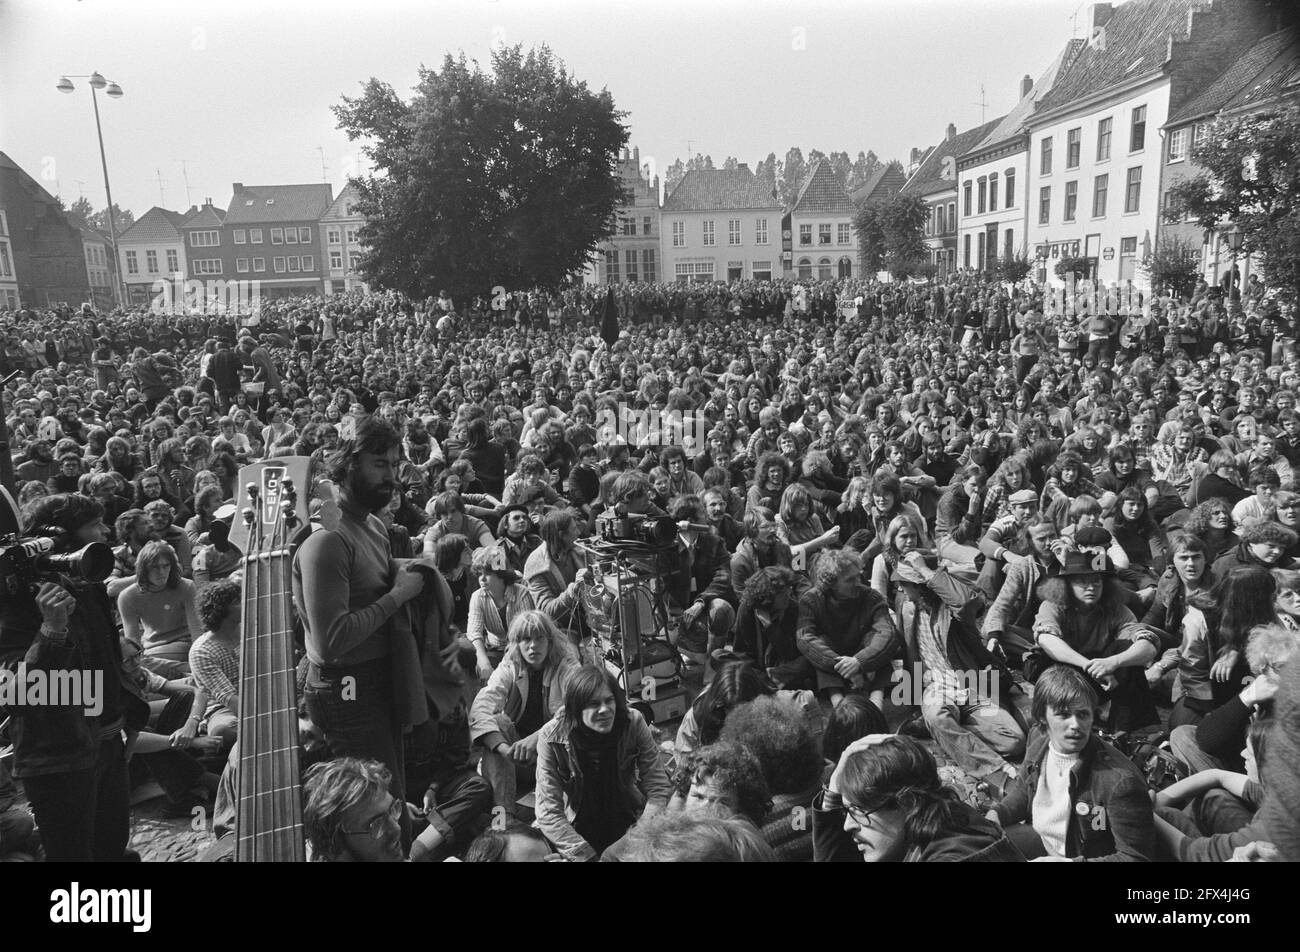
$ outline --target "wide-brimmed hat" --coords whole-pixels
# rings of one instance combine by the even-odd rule
[[[1061,568],[1058,574],[1065,577],[1096,574],[1105,575],[1113,575],[1116,571],[1114,565],[1108,554],[1107,550],[1112,541],[1110,533],[1102,527],[1086,527],[1077,530],[1071,548],[1067,550],[1061,562]]]

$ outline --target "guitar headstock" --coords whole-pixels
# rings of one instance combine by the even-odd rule
[[[236,502],[238,510],[230,532],[230,540],[246,554],[288,548],[289,539],[309,521],[308,501],[310,497],[310,458],[302,456],[272,458],[248,464],[240,469]]]

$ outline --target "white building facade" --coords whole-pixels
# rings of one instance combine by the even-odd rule
[[[781,248],[782,203],[769,192],[765,191],[745,163],[735,169],[690,171],[666,199],[661,214],[661,237],[662,281],[681,283],[701,283],[749,279],[766,280],[782,275]]]
[[[1144,286],[1138,265],[1151,247],[1159,225],[1162,142],[1158,131],[1168,116],[1170,77],[1161,71],[1030,118],[1027,185],[1027,242],[1037,259],[1037,278],[1055,284],[1062,283],[1053,269],[1063,257],[1085,257],[1092,260],[1092,277],[1106,284]]]

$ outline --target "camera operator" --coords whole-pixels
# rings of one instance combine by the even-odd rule
[[[7,596],[0,611],[0,664],[11,669],[24,662],[27,670],[89,672],[100,696],[82,698],[82,705],[14,705],[11,731],[15,748],[14,775],[21,780],[39,827],[48,861],[123,861],[129,837],[129,797],[125,749],[122,732],[127,705],[144,703],[123,688],[122,657],[109,598],[102,583],[75,582],[61,577],[61,584],[43,579],[34,593],[26,584]],[[108,537],[100,503],[77,494],[58,494],[34,500],[24,512],[23,526],[59,529],[54,553],[70,553]]]

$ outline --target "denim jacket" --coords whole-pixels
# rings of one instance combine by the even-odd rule
[[[1144,777],[1134,764],[1106,742],[1093,735],[1071,771],[1070,782],[1071,813],[1066,838],[1066,855],[1077,862],[1144,862],[1153,859],[1155,847],[1155,830],[1152,807]],[[1040,735],[1025,759],[1020,773],[1012,782],[1004,799],[995,809],[1004,826],[1018,822],[1032,823],[1032,805],[1049,747],[1045,735]]]
[[[562,713],[550,721],[540,732],[537,754],[536,812],[538,827],[568,861],[589,861],[597,858],[595,851],[574,829],[566,812],[566,801],[571,804],[580,803],[583,778]],[[626,727],[617,744],[619,780],[629,801],[639,810],[642,806],[655,812],[665,806],[672,792],[672,787],[660,760],[658,748],[642,715],[630,708]]]

